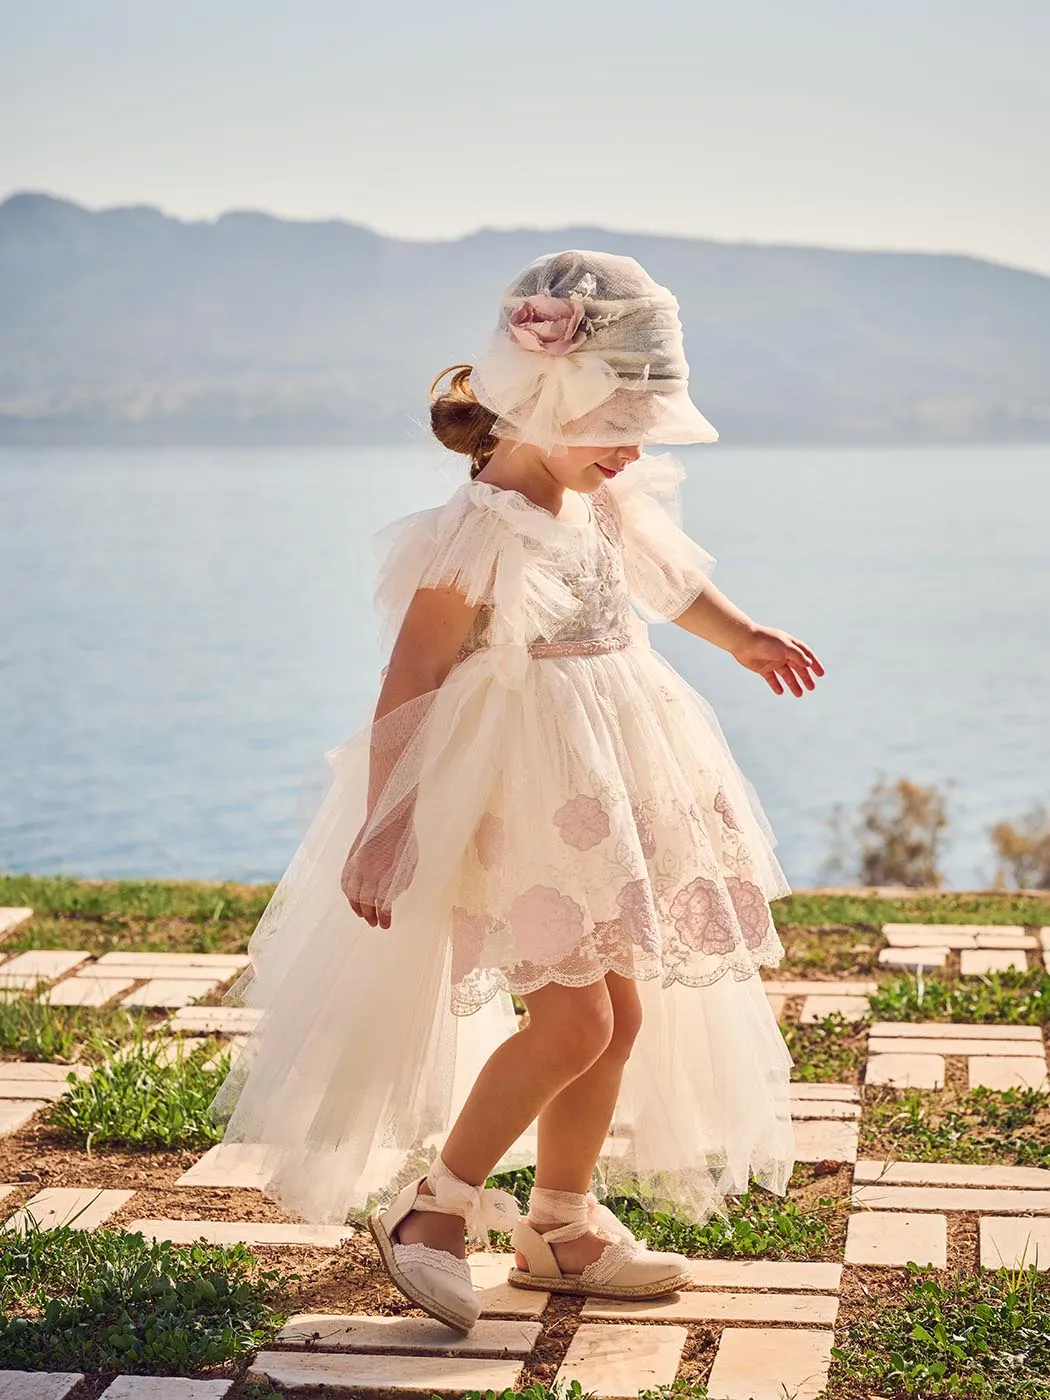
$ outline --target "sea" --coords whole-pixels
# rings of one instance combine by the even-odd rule
[[[465,460],[414,442],[373,448],[76,450],[0,449],[0,872],[257,881],[278,879],[306,829],[328,772],[324,754],[368,723],[383,663],[373,602],[376,531],[394,518],[441,503],[466,477]],[[829,865],[836,808],[847,822],[874,783],[903,777],[944,790],[950,817],[941,864],[948,887],[981,888],[996,878],[989,828],[1050,801],[1050,446],[740,448],[718,445],[674,450],[688,469],[681,494],[686,528],[718,561],[713,581],[754,618],[793,632],[815,650],[827,670],[813,694],[778,696],[724,653],[669,623],[651,627],[652,642],[713,705],[739,764],[756,789],[778,839],[777,852],[792,884],[849,883],[850,870]]]

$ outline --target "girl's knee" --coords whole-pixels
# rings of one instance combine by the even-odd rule
[[[592,993],[590,988],[560,989],[561,995],[548,999],[541,1009],[530,1005],[530,1027],[538,1033],[544,1054],[554,1056],[572,1078],[583,1073],[607,1051],[615,1035],[615,1019],[612,1004],[607,993]]]
[[[642,1008],[636,985],[631,982],[620,986],[618,993],[612,996],[613,1024],[611,1037],[606,1053],[625,1063],[630,1055],[642,1025]],[[625,979],[618,979],[622,985]]]

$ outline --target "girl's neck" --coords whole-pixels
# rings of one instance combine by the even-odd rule
[[[517,491],[554,516],[560,516],[563,512],[564,499],[567,489],[551,472],[544,454],[530,444],[501,438],[484,468],[475,479],[503,489]]]

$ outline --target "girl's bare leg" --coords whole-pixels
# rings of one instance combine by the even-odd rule
[[[569,1086],[585,1077],[617,1046],[590,1089],[599,1099],[594,1108],[588,1103],[583,1119],[566,1111],[545,1129],[541,1117],[541,1139],[546,1143],[553,1129],[559,1143],[540,1148],[542,1165],[550,1158],[551,1169],[588,1187],[595,1162],[609,1124],[616,1094],[611,1081],[618,1081],[626,1055],[616,1026],[618,1002],[626,1019],[630,999],[625,989],[611,990],[606,980],[578,989],[549,984],[524,999],[529,1012],[529,1024],[498,1047],[482,1069],[440,1154],[448,1167],[463,1180],[481,1185],[512,1142]],[[460,1218],[425,1212],[411,1212],[397,1232],[400,1243],[421,1242],[462,1255],[465,1246]],[[568,1144],[559,1141],[564,1133],[570,1137]]]

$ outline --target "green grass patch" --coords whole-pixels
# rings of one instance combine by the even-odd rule
[[[1022,895],[1012,891],[971,893],[945,891],[893,899],[878,898],[858,892],[839,895],[799,892],[773,902],[772,907],[777,927],[793,924],[820,925],[849,925],[877,932],[888,922],[1019,924],[1033,926],[1050,925],[1050,895]]]
[[[926,976],[921,979],[905,973],[881,985],[870,1001],[871,1016],[877,1020],[918,1021],[946,1021],[971,1023],[1041,1024],[1050,1022],[1050,976],[1042,969],[1008,971],[965,980]]]
[[[100,1064],[116,1046],[140,1035],[148,1018],[147,1013],[118,1008],[100,1009],[77,1007],[51,1007],[46,1002],[21,999],[9,1002],[0,1001],[0,1056],[37,1061],[81,1061]]]
[[[870,1315],[848,1327],[845,1344],[832,1350],[837,1374],[830,1389],[835,1394],[836,1379],[849,1380],[851,1392],[861,1383],[867,1393],[883,1396],[953,1397],[957,1400],[1050,1400],[1050,1278],[1033,1270],[988,1272],[978,1276],[933,1274],[911,1266],[906,1296],[873,1309]]]
[[[960,1094],[947,1091],[882,1089],[879,1097],[869,1097],[861,1123],[860,1156],[880,1160],[943,1161],[959,1163],[993,1163],[1050,1168],[1050,1095],[1030,1088],[1014,1088],[1003,1091],[979,1088]]]
[[[107,1230],[83,1231],[67,1226],[44,1230],[31,1226],[27,1231],[0,1235],[0,1368],[156,1374],[177,1374],[229,1365],[270,1342],[286,1319],[272,1308],[280,1290],[294,1279],[275,1270],[259,1271],[257,1259],[242,1246],[174,1246],[166,1242],[146,1242],[142,1235]]]
[[[786,953],[775,975],[781,977],[794,973],[871,978],[877,970],[877,954],[884,941],[879,934],[870,929],[831,924],[812,926],[801,924],[780,926],[778,931]]]
[[[785,1042],[795,1062],[791,1077],[797,1082],[857,1082],[861,1068],[866,1058],[866,1021],[856,1022],[848,1021],[839,1013],[834,1013],[812,1024],[782,1027]]]
[[[230,1069],[230,1056],[215,1039],[184,1053],[179,1041],[177,1058],[167,1062],[164,1055],[171,1042],[167,1037],[138,1037],[117,1057],[106,1060],[87,1079],[75,1081],[65,1095],[51,1106],[47,1120],[84,1148],[100,1147],[161,1148],[208,1146],[220,1139],[224,1130],[209,1119],[208,1106]],[[211,1066],[204,1063],[212,1056],[217,1056]]]

